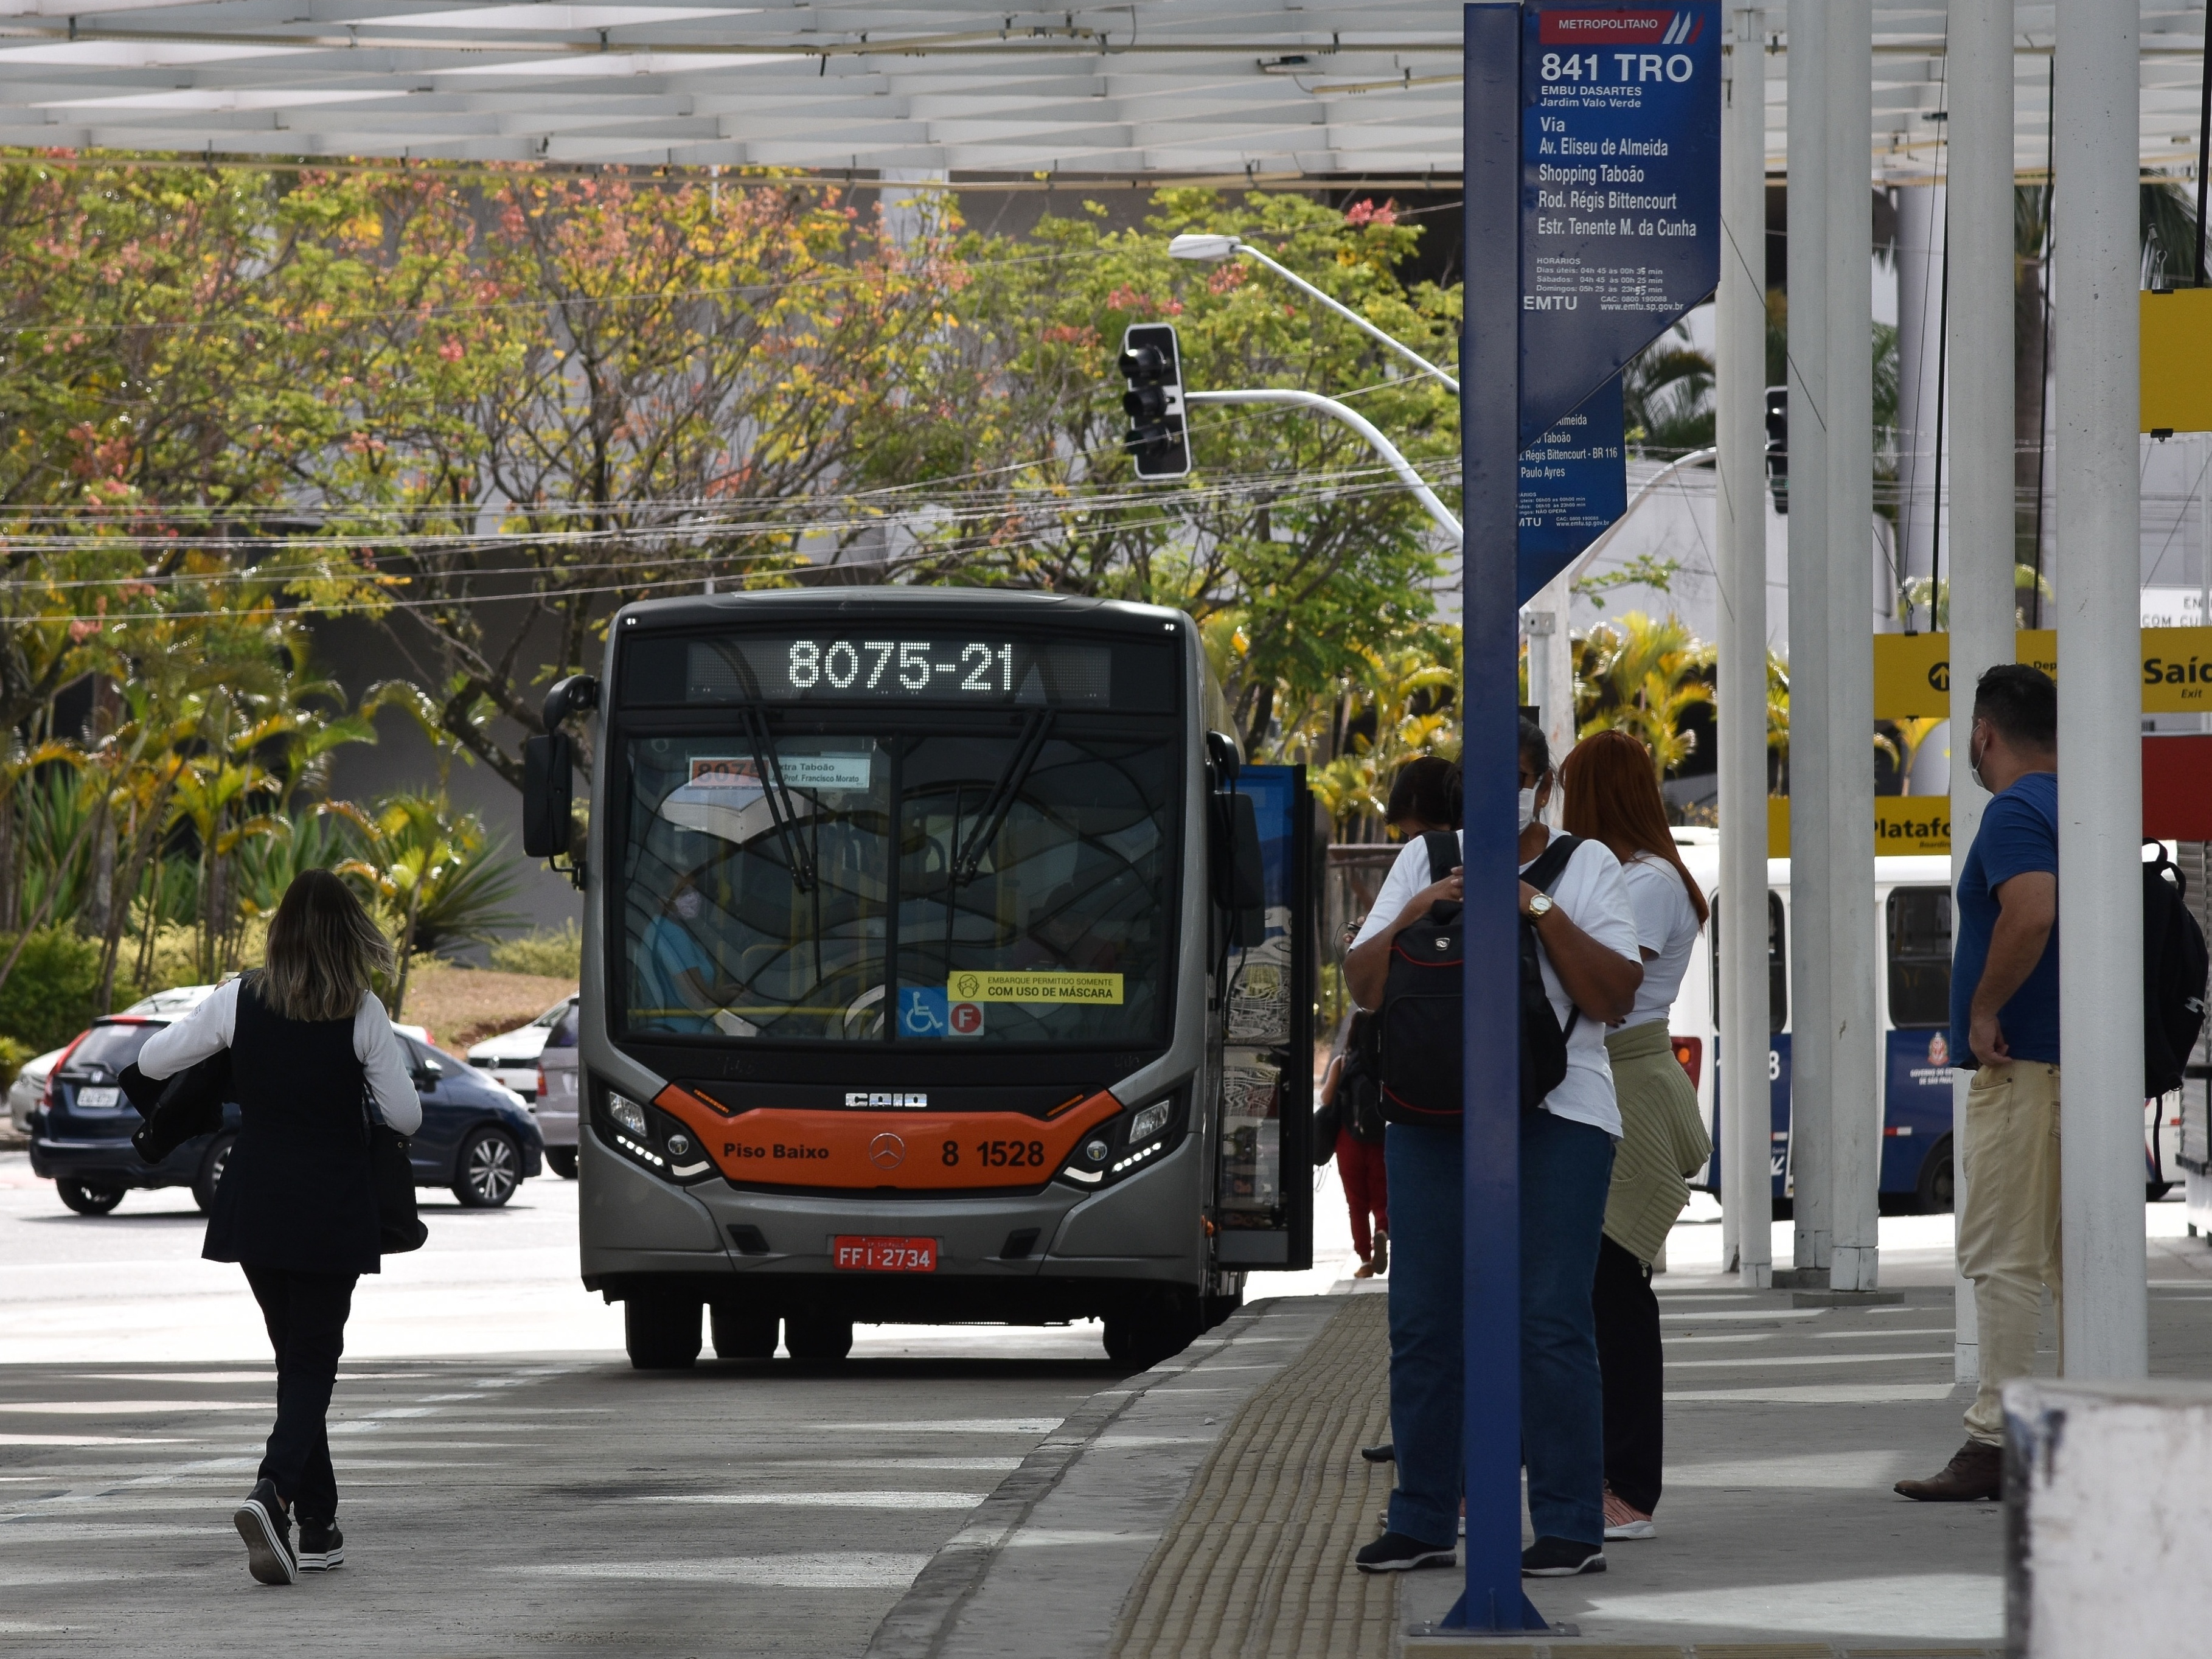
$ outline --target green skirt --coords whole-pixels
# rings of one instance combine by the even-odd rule
[[[1656,1020],[1609,1033],[1606,1039],[1624,1131],[1616,1150],[1603,1229],[1604,1234],[1647,1265],[1655,1259],[1688,1200],[1687,1176],[1695,1174],[1711,1155],[1711,1143],[1701,1120],[1695,1090],[1673,1052],[1665,1021]]]

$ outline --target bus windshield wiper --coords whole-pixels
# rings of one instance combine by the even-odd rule
[[[800,893],[811,891],[815,884],[815,872],[799,827],[799,814],[783,776],[763,712],[756,703],[744,705],[747,734],[761,770],[761,781],[777,836],[784,852],[794,886]]]
[[[957,887],[974,878],[986,848],[994,840],[1043,747],[1052,720],[1052,711],[1046,708],[1030,711],[1014,752],[979,810],[978,826],[951,871],[951,884]]]

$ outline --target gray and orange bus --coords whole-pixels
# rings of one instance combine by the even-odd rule
[[[1245,766],[1192,619],[1170,609],[1043,594],[886,587],[713,595],[634,604],[612,617],[603,674],[556,684],[526,758],[526,849],[572,860],[586,901],[580,1048],[581,1269],[585,1285],[624,1304],[629,1355],[641,1369],[691,1365],[708,1331],[720,1356],[841,1359],[857,1322],[1101,1321],[1109,1356],[1138,1365],[1171,1353],[1239,1303],[1248,1273],[1310,1265],[1317,828],[1302,769]],[[574,722],[596,718],[587,815],[573,809]]]

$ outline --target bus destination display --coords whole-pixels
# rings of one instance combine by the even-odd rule
[[[799,635],[763,635],[688,643],[685,701],[692,702],[914,702],[1106,706],[1111,700],[1113,651],[1109,646],[1075,641],[1030,641],[974,637],[918,638],[885,634],[836,634],[824,631]]]

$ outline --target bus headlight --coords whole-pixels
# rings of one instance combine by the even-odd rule
[[[609,1112],[619,1126],[635,1136],[641,1139],[649,1133],[642,1107],[622,1096],[611,1094],[608,1097]]]
[[[1056,1178],[1084,1190],[1100,1190],[1162,1158],[1179,1143],[1183,1133],[1182,1093],[1167,1098],[1149,1103],[1136,1111],[1108,1121],[1079,1144]]]
[[[593,1122],[601,1141],[633,1163],[666,1179],[687,1184],[712,1176],[714,1166],[678,1121],[659,1109],[608,1091],[600,1093]]]

